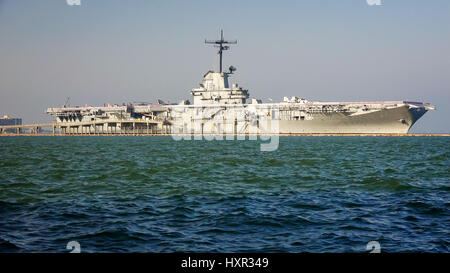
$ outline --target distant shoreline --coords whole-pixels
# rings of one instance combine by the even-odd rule
[[[308,133],[300,134],[297,133],[293,134],[278,134],[278,136],[283,137],[308,137],[312,136],[317,137],[331,136],[340,137],[350,137],[354,136],[363,137],[450,137],[450,133],[445,134],[437,133],[429,133],[411,134],[377,133],[312,133]],[[183,135],[161,134],[64,134],[42,133],[37,133],[30,134],[26,133],[14,134],[8,133],[6,134],[0,134],[0,136],[8,137],[21,136],[62,136],[66,137],[75,136],[134,136],[178,136],[176,137],[191,136],[220,137],[221,135],[211,135],[206,134],[202,135]],[[246,136],[244,137],[253,136],[276,136],[274,135],[264,135],[235,134],[231,135],[222,135],[222,137],[233,136],[233,137],[240,136]]]

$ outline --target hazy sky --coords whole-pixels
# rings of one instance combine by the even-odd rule
[[[450,132],[450,0],[381,0],[382,6],[369,6],[365,0],[293,1],[265,1],[261,0],[211,1],[81,0],[81,6],[68,6],[65,0],[0,0],[0,113],[23,118],[24,123],[41,122],[52,120],[44,113],[46,108],[63,105],[68,96],[72,105],[96,105],[140,101],[155,102],[157,98],[174,102],[190,98],[189,91],[200,83],[205,72],[218,66],[216,51],[212,46],[204,44],[204,40],[217,38],[222,27],[226,38],[238,40],[238,44],[224,54],[224,67],[232,65],[238,68],[231,80],[250,90],[251,97],[280,100],[285,96],[298,96],[311,100],[334,101],[391,100],[425,101],[437,105],[437,110],[427,113],[413,128],[412,132]]]

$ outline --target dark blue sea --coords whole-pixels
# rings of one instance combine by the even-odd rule
[[[366,252],[367,242],[376,241],[381,245],[381,252],[449,252],[450,238],[450,137],[281,137],[278,150],[271,152],[261,152],[260,141],[205,141],[175,141],[170,137],[1,137],[0,142],[0,252],[70,252],[65,248],[70,241],[79,242],[82,252]]]

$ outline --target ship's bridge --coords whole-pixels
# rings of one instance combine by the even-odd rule
[[[199,88],[195,88],[191,90],[191,94],[193,98],[194,105],[217,104],[244,104],[249,96],[248,91],[243,89],[236,84],[234,84],[229,88],[228,76],[233,72],[230,69],[230,73],[224,72],[217,72],[209,71],[205,74],[202,82]]]
[[[231,41],[225,40],[223,36],[223,31],[221,31],[221,36],[219,40],[205,40],[205,44],[212,44],[217,48],[219,48],[218,55],[219,53],[219,72],[209,71],[205,74],[199,88],[195,88],[191,90],[191,94],[193,97],[193,104],[196,105],[219,104],[245,104],[246,100],[249,96],[248,91],[241,88],[236,84],[234,84],[229,88],[228,77],[237,69],[231,65],[229,68],[229,72],[223,72],[222,67],[222,57],[223,51],[231,49],[230,48],[229,44],[237,44],[237,40]]]

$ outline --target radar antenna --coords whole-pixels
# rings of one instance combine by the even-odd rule
[[[237,44],[237,40],[231,40],[233,41],[225,40],[224,39],[223,34],[223,30],[221,30],[221,36],[220,40],[206,40],[205,38],[205,43],[208,44],[215,44],[215,47],[219,48],[218,55],[219,53],[220,59],[220,73],[222,73],[222,54],[224,50],[228,50],[230,47],[226,45],[224,47],[224,44]]]

